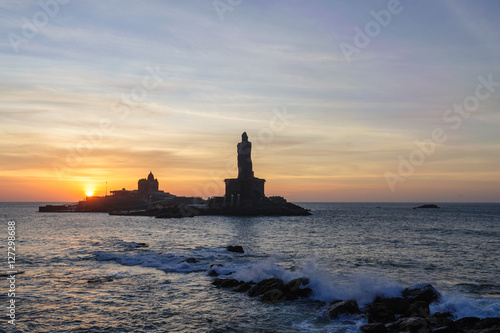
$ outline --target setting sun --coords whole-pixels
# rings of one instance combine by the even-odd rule
[[[93,190],[87,190],[86,192],[86,196],[90,197],[93,196],[94,192]]]

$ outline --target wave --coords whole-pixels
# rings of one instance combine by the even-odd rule
[[[455,294],[446,293],[442,295],[441,303],[432,303],[430,307],[431,313],[440,312],[449,312],[454,315],[456,319],[467,317],[476,317],[481,319],[491,317],[500,317],[500,299],[496,298],[473,298]]]
[[[362,306],[372,302],[377,296],[388,297],[395,297],[400,296],[404,288],[398,283],[373,273],[368,273],[341,277],[333,275],[318,264],[316,259],[310,259],[305,261],[302,266],[289,269],[280,266],[275,263],[274,259],[253,263],[234,274],[233,278],[247,282],[251,281],[258,282],[270,278],[278,278],[282,280],[286,283],[296,278],[306,277],[310,281],[308,287],[313,290],[313,294],[312,299],[325,302],[330,302],[341,299],[354,299]]]
[[[98,261],[114,261],[120,264],[128,266],[138,266],[156,268],[165,272],[172,272],[187,273],[194,272],[205,271],[209,268],[204,263],[200,263],[196,258],[196,262],[187,259],[194,259],[189,257],[180,257],[173,254],[160,254],[152,252],[136,253],[117,253],[97,251],[93,253],[96,255]]]

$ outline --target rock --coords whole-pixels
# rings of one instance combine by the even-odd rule
[[[87,283],[98,283],[111,282],[115,280],[111,277],[95,277],[88,280],[87,279]]]
[[[227,246],[227,251],[238,253],[244,253],[244,251],[242,247],[242,246],[237,245],[239,246]]]
[[[400,297],[388,298],[381,298],[379,297],[375,299],[374,303],[380,303],[384,304],[387,308],[395,314],[405,314],[408,310],[410,303],[405,299]]]
[[[378,323],[371,323],[373,324],[368,324],[361,327],[360,328],[361,332],[366,333],[386,333],[387,331],[387,330],[384,324]]]
[[[500,318],[483,318],[485,319],[481,319],[477,326],[482,330],[487,329],[496,329],[498,333],[499,331],[500,333]]]
[[[329,309],[328,309],[326,314],[329,318],[333,319],[337,318],[342,315],[360,314],[361,312],[356,301],[354,300],[349,300],[345,301],[335,301],[331,303]]]
[[[447,312],[443,313],[437,312],[431,316],[427,319],[431,327],[445,329],[443,328],[448,328],[452,329],[455,325],[453,320],[453,316],[451,313]]]
[[[434,204],[424,204],[426,205],[417,206],[419,207],[414,207],[414,209],[433,209],[440,208],[440,207]]]
[[[432,285],[428,284],[417,284],[417,285],[407,288],[402,293],[405,299],[406,299],[411,303],[418,301],[423,301],[429,304],[436,301],[440,300],[440,294]]]
[[[258,283],[250,289],[248,293],[250,297],[255,297],[263,294],[273,289],[278,289],[282,290],[284,287],[283,281],[279,279],[273,278],[269,279],[267,279],[262,281]]]
[[[142,248],[149,247],[149,245],[145,243],[140,242],[142,243],[137,243],[135,244],[135,248]]]
[[[210,268],[217,267],[225,267],[221,264],[211,264]]]
[[[304,278],[300,278],[294,279],[287,283],[286,286],[289,289],[293,291],[298,290],[301,286],[305,286],[309,284],[310,282],[311,281],[307,278],[303,277]]]
[[[455,333],[457,332],[456,328],[447,326],[443,326],[443,327],[434,328],[429,332],[436,333]]]
[[[368,310],[368,322],[371,323],[388,323],[392,322],[396,320],[395,314],[385,305],[381,303],[375,303],[370,306]]]
[[[240,284],[233,289],[233,291],[238,292],[245,292],[251,289],[252,285],[251,283],[241,282]]]
[[[313,293],[313,290],[310,288],[302,288],[304,289],[299,289],[296,291],[295,292],[298,297],[302,298],[306,298],[310,297]]]
[[[388,332],[405,332],[418,333],[422,333],[426,332],[427,326],[427,322],[424,318],[412,317],[407,318],[402,318],[398,319],[395,323],[390,324],[387,328]]]
[[[215,277],[219,275],[215,269],[210,269],[207,274],[208,276]]]
[[[455,325],[462,330],[468,330],[476,328],[480,321],[480,319],[475,317],[465,317],[455,321]]]
[[[240,281],[239,281],[235,279],[226,279],[221,283],[220,287],[225,288],[229,288],[234,287],[240,284]]]
[[[429,305],[427,302],[421,301],[416,301],[410,305],[406,314],[407,317],[417,317],[426,318],[430,316],[430,312]]]
[[[190,263],[195,263],[199,261],[195,258],[191,257],[189,258],[188,258],[184,260],[183,261],[183,262]]]
[[[218,287],[225,288],[235,287],[236,286],[240,284],[241,282],[235,279],[229,279],[231,278],[225,279],[216,278],[212,283],[214,285]]]
[[[283,290],[278,288],[274,288],[265,292],[262,297],[262,300],[264,303],[275,304],[281,303],[286,301],[289,300],[286,293]]]

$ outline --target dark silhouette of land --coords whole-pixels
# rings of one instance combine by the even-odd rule
[[[266,180],[254,177],[253,165],[251,157],[252,143],[248,140],[248,136],[245,131],[242,135],[242,141],[237,144],[238,178],[225,179],[225,197],[212,197],[207,200],[197,197],[179,197],[159,190],[159,182],[150,171],[148,177],[138,181],[138,190],[129,191],[124,189],[115,191],[111,191],[111,195],[88,197],[84,200],[72,205],[50,205],[38,207],[40,212],[107,212],[113,215],[137,215],[154,216],[158,218],[172,218],[191,217],[199,215],[248,216],[297,216],[310,215],[310,211],[288,201],[280,196],[265,197],[264,187]]]

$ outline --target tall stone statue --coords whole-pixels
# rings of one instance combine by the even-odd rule
[[[238,179],[253,179],[254,175],[251,157],[251,152],[252,144],[248,140],[248,136],[245,131],[242,135],[242,142],[238,143],[237,147],[238,157]]]
[[[253,205],[255,204],[265,197],[264,190],[265,179],[261,179],[254,177],[254,175],[251,154],[252,143],[248,141],[248,136],[245,131],[242,135],[242,141],[237,144],[238,176],[239,178],[225,179],[226,188],[225,199],[225,205],[229,207],[245,205]]]

